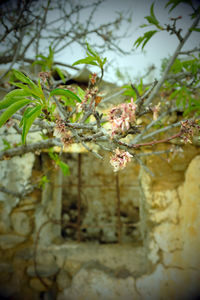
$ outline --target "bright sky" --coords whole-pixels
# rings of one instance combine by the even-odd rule
[[[157,33],[149,42],[145,48],[145,52],[143,54],[140,47],[136,50],[133,49],[133,44],[136,39],[145,32],[146,28],[139,28],[139,25],[144,24],[144,16],[150,15],[150,7],[153,1],[151,0],[107,0],[101,7],[97,13],[95,20],[95,24],[107,22],[113,19],[116,15],[117,11],[124,12],[128,12],[132,11],[133,15],[132,22],[128,30],[130,37],[122,40],[121,43],[122,48],[126,50],[131,50],[131,55],[125,56],[116,54],[112,52],[105,52],[105,55],[110,63],[108,70],[105,74],[104,79],[111,81],[116,81],[115,71],[117,67],[123,72],[128,72],[132,80],[139,77],[144,74],[148,66],[153,64],[157,67],[157,71],[153,74],[153,77],[159,77],[159,70],[162,58],[167,57],[172,54],[178,44],[178,39],[174,36],[170,35],[166,32]],[[182,4],[171,12],[170,17],[182,16],[182,19],[178,23],[183,29],[182,34],[184,34],[187,27],[192,23],[188,14],[192,12],[187,4]],[[84,57],[85,53],[78,46],[77,48],[73,47],[73,49],[68,48],[58,56],[58,59],[64,62],[71,63]],[[167,24],[169,20],[168,9],[163,8],[168,1],[164,0],[161,1],[156,0],[154,7],[155,15],[162,25]],[[199,32],[194,32],[183,49],[189,49],[199,45]],[[121,34],[128,27],[124,27],[120,29]],[[82,17],[83,19],[87,19],[87,12]],[[193,3],[197,6],[199,2],[197,0]],[[153,26],[146,29],[150,30],[154,30]]]

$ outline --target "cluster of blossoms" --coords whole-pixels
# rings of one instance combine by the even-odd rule
[[[98,88],[96,87],[94,87],[90,89],[87,89],[85,94],[84,101],[87,102],[87,101],[95,96],[96,96],[96,95],[98,92]]]
[[[88,102],[88,100],[95,100],[96,96],[98,92],[98,87],[92,87],[94,88],[90,88],[86,89],[85,95],[84,96],[84,100],[83,98],[82,103],[77,103],[76,106],[76,112],[78,113],[85,109],[86,106]],[[89,102],[92,104],[93,101]]]
[[[60,119],[57,119],[56,121],[56,125],[54,129],[54,136],[58,137],[60,138],[64,148],[68,146],[72,143],[72,138],[70,134],[71,133],[67,131],[65,125],[64,121]]]
[[[115,134],[124,132],[128,130],[135,122],[136,120],[136,112],[137,106],[134,102],[133,104],[133,98],[131,98],[131,102],[129,103],[124,103],[117,106],[111,109],[109,113],[109,120],[111,124],[112,128],[112,136]]]
[[[192,143],[191,140],[191,136],[192,138],[196,130],[200,131],[200,125],[197,124],[196,121],[192,120],[185,120],[187,121],[182,121],[181,124],[182,137],[182,141],[185,143]]]
[[[118,148],[114,150],[116,151],[115,152],[113,156],[111,156],[110,161],[110,162],[114,169],[114,172],[116,172],[120,170],[120,169],[124,169],[125,168],[127,163],[130,162],[131,158],[132,157],[133,157],[129,152],[121,150]]]

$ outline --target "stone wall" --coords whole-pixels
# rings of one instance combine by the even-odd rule
[[[0,234],[0,296],[6,299],[55,299],[59,300],[94,299],[134,299],[143,300],[194,299],[200,292],[199,288],[200,272],[200,229],[200,148],[192,146],[185,146],[184,151],[171,156],[148,156],[145,162],[154,175],[152,176],[143,169],[133,164],[129,165],[128,169],[119,173],[119,180],[121,204],[121,217],[125,224],[131,221],[137,224],[131,234],[123,233],[122,243],[118,245],[116,235],[116,190],[114,183],[116,178],[108,163],[108,157],[102,162],[87,154],[82,154],[82,215],[81,224],[92,228],[89,232],[81,231],[82,242],[76,242],[76,234],[62,237],[60,224],[48,224],[41,229],[41,225],[50,218],[57,219],[62,213],[66,221],[74,221],[70,210],[77,201],[78,170],[77,166],[78,154],[68,154],[65,158],[71,168],[71,177],[61,178],[60,171],[53,168],[51,173],[47,174],[50,181],[43,191],[37,189],[30,194],[21,199],[1,193],[0,204],[1,221]],[[31,154],[23,157],[1,162],[1,182],[14,191],[21,191],[24,184],[40,176],[42,172],[50,167],[45,155],[36,158]],[[103,235],[97,229],[106,223],[112,224],[111,229],[106,226]],[[78,221],[74,212],[74,220]],[[40,235],[36,234],[40,228]],[[92,237],[89,241],[88,235]]]

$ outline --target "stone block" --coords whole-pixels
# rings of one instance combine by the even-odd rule
[[[16,211],[11,214],[11,222],[12,226],[16,233],[20,234],[21,235],[25,235],[23,236],[29,235],[31,231],[31,227],[29,217],[26,213],[22,212],[18,212]]]
[[[71,287],[64,290],[63,293],[60,293],[57,299],[60,300],[68,299],[73,300],[81,299],[84,300],[119,300],[123,299],[130,300],[135,299],[133,300],[138,300],[139,296],[136,291],[134,285],[135,281],[132,277],[128,277],[125,279],[120,279],[112,277],[103,272],[99,270],[88,270],[82,269],[73,279]]]
[[[17,246],[19,244],[24,242],[26,238],[25,237],[11,234],[3,234],[5,235],[0,235],[0,248],[4,249],[2,250],[13,248]]]
[[[181,235],[180,234],[180,228],[177,226],[171,223],[163,223],[158,226],[155,227],[152,233],[153,236],[160,249],[166,252],[170,252],[175,250],[179,250],[183,248],[183,240]]]
[[[71,283],[71,277],[70,279],[69,274],[66,270],[62,269],[57,276],[56,280],[58,287],[59,290],[61,291],[65,289],[70,287]]]
[[[55,265],[37,265],[37,274],[38,272],[39,276],[44,277],[50,277],[54,275],[58,272],[58,268],[57,265],[53,264]],[[30,265],[27,269],[27,274],[32,277],[36,277],[37,275],[35,271],[35,269],[33,265]]]

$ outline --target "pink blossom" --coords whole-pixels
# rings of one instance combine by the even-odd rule
[[[109,113],[109,120],[111,124],[112,130],[112,135],[129,130],[130,127],[135,123],[136,117],[136,113],[137,105],[133,102],[133,98],[131,98],[131,102],[129,103],[124,103],[117,106],[111,109]]]
[[[114,169],[114,172],[116,172],[120,170],[125,168],[127,163],[130,162],[132,156],[129,152],[121,150],[118,148],[113,152],[115,152],[113,156],[111,156],[110,161],[110,162]]]
[[[66,130],[64,121],[60,119],[57,119],[56,121],[56,125],[54,129],[54,136],[59,137],[61,138],[62,136],[65,132],[65,130]]]
[[[63,120],[59,119],[56,120],[56,125],[54,129],[54,136],[58,137],[60,138],[62,143],[64,147],[64,148],[68,146],[72,143],[72,138],[70,132],[66,130],[65,124]]]

